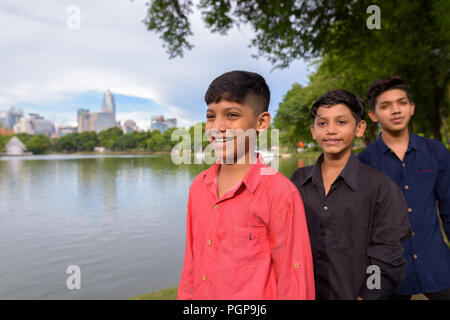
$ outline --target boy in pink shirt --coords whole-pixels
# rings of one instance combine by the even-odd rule
[[[270,92],[264,79],[259,74],[242,71],[233,71],[221,75],[211,83],[205,95],[205,100],[208,107],[206,114],[206,130],[214,147],[217,160],[215,164],[198,175],[191,185],[188,199],[186,244],[184,264],[178,291],[178,299],[315,299],[312,257],[303,204],[297,189],[286,177],[264,164],[262,157],[249,147],[255,144],[254,136],[241,134],[253,130],[257,133],[269,127],[271,119],[268,109]]]

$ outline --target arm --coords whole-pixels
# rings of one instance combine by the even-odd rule
[[[277,299],[282,300],[294,299],[309,300],[315,299],[315,295],[313,265],[304,209],[302,200],[297,190],[295,190],[285,196],[281,197],[281,201],[276,204],[272,209],[270,221],[270,246],[273,264],[277,280]]]
[[[193,292],[193,272],[194,264],[193,245],[192,220],[191,197],[191,190],[189,193],[187,210],[186,233],[186,241],[184,263],[181,277],[178,289],[178,300],[192,300]]]
[[[368,274],[359,295],[364,300],[371,300],[386,299],[401,286],[404,280],[406,267],[406,263],[403,257],[403,246],[401,242],[409,238],[411,234],[411,230],[408,218],[406,201],[402,193],[398,187],[391,179],[386,176],[386,180],[381,183],[378,191],[376,207],[374,213],[368,248],[368,265],[374,265],[379,267],[380,275],[379,288],[369,289],[367,285],[367,281],[373,274]],[[370,278],[368,282],[372,282]]]
[[[439,170],[435,187],[434,191],[438,202],[439,214],[441,218],[443,225],[444,230],[450,242],[450,154],[447,150],[443,144],[439,143],[438,148],[437,156],[439,165]]]

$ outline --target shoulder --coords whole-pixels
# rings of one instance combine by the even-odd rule
[[[367,163],[373,156],[375,154],[377,154],[376,145],[376,141],[372,142],[363,150],[357,155],[360,160]]]
[[[450,154],[449,152],[443,143],[437,140],[417,135],[413,134],[415,141],[416,147],[421,154],[422,154],[423,162],[430,163],[443,163],[446,167],[450,159]]]
[[[292,198],[292,193],[298,194],[298,191],[295,185],[285,176],[279,172],[275,170],[269,167],[265,175],[263,170],[261,176],[261,184],[262,188],[268,191],[268,196],[277,198],[284,199]],[[267,168],[266,165],[260,169]]]
[[[205,176],[206,176],[208,172],[211,168],[209,168],[199,173],[193,180],[190,187],[190,193],[192,193],[201,188],[201,187],[204,183]]]
[[[304,167],[296,169],[292,175],[290,179],[293,182],[297,184],[300,184],[310,175],[313,170],[314,166],[306,166],[308,167]]]
[[[359,163],[359,171],[358,176],[362,179],[361,183],[363,183],[367,186],[376,189],[385,189],[390,190],[398,188],[397,184],[393,181],[389,175],[382,171],[378,169],[366,164],[360,160]]]

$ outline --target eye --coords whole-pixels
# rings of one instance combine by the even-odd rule
[[[239,117],[239,114],[235,113],[229,113],[226,115],[230,118],[234,118]]]
[[[386,105],[382,105],[381,104],[380,109],[383,110],[387,109],[387,106]]]
[[[339,120],[338,123],[340,125],[344,125],[348,122],[347,121],[343,120]]]
[[[320,127],[327,125],[326,124],[326,122],[324,121],[318,121],[317,125]]]
[[[211,114],[207,114],[206,117],[208,120],[211,119],[213,119],[215,116]]]

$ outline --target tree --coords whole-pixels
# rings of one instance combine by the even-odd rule
[[[133,149],[136,147],[136,137],[133,133],[130,133],[119,136],[113,145],[114,149],[123,150],[121,151]]]
[[[99,145],[104,147],[108,149],[112,149],[113,148],[115,143],[119,136],[123,135],[123,130],[118,127],[115,127],[102,131],[98,134],[98,137]]]
[[[155,130],[153,131],[152,132],[152,136],[151,138],[147,140],[147,148],[152,151],[161,151],[165,143],[164,137],[159,130]]]
[[[40,135],[35,135],[31,137],[25,145],[26,145],[27,149],[31,151],[35,154],[43,154],[47,152],[51,149],[52,144],[51,140],[47,136],[43,134],[38,134]]]
[[[356,75],[346,74],[343,78],[349,79],[348,87],[361,87],[365,89],[369,83],[381,77],[392,75],[403,76],[410,84],[416,104],[416,124],[418,131],[442,140],[441,119],[448,117],[448,90],[450,78],[450,21],[449,16],[450,4],[448,0],[422,1],[340,0],[303,0],[273,0],[269,1],[255,0],[248,1],[236,0],[200,0],[198,6],[205,24],[211,31],[226,34],[232,27],[246,24],[251,26],[255,35],[250,44],[258,50],[257,56],[266,58],[277,67],[284,68],[289,66],[295,59],[338,58],[338,72],[348,65],[353,70],[361,71]],[[194,46],[187,39],[192,33],[188,16],[193,12],[193,0],[152,0],[150,4],[145,22],[149,30],[154,31],[159,34],[171,58],[183,55],[183,49],[190,49]],[[367,23],[372,14],[366,12],[370,5],[377,5],[381,12],[381,29],[368,29]]]

